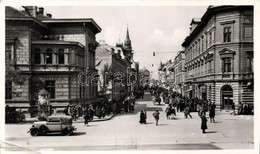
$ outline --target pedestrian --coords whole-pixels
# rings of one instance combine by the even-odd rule
[[[88,108],[86,108],[84,114],[84,121],[85,127],[87,125],[88,127],[88,123],[90,120],[90,116]]]
[[[159,118],[159,114],[160,114],[158,110],[155,110],[157,111],[153,113],[154,119],[155,117],[156,125],[157,127],[158,125]]]
[[[235,108],[235,103],[233,101],[232,106],[232,112],[229,114],[233,115],[236,115]]]
[[[139,123],[141,124],[145,124],[146,122],[145,118],[146,120],[145,114],[143,110],[141,110],[140,114],[140,118]]]
[[[176,117],[176,112],[175,108],[172,108],[170,112],[171,112],[170,120],[171,119],[175,119]]]
[[[188,118],[188,115],[191,119],[193,117],[191,116],[189,106],[187,106],[184,110],[184,114],[185,118]]]
[[[214,120],[215,116],[215,110],[216,106],[214,102],[210,105],[209,114],[211,124],[213,121],[215,124],[215,118]]]
[[[166,111],[165,109],[167,119],[170,119],[171,111],[172,107],[171,104],[169,104],[166,109]]]
[[[201,127],[203,135],[205,133],[207,132],[205,131],[207,128],[207,119],[204,112],[203,112],[201,116]]]

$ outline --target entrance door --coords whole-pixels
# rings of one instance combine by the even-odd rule
[[[232,86],[226,85],[222,88],[222,104],[221,102],[222,106],[222,109],[230,110],[232,109],[231,105],[232,107],[233,99],[233,91],[231,87]]]

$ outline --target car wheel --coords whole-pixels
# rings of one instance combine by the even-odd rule
[[[64,128],[66,129],[63,129],[63,135],[68,136],[71,134],[71,131],[67,129],[69,128]]]
[[[32,129],[30,132],[31,136],[37,136],[39,134],[39,130],[37,129]]]
[[[46,133],[48,130],[49,129],[45,126],[40,126],[39,129],[41,133]]]

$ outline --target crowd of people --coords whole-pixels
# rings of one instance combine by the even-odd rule
[[[190,112],[197,112],[201,120],[201,125],[202,133],[206,133],[205,131],[207,128],[207,118],[206,114],[208,113],[210,123],[215,123],[215,116],[216,106],[214,102],[212,104],[211,100],[194,98],[188,98],[183,96],[176,92],[174,92],[170,90],[159,87],[151,87],[150,92],[150,93],[153,97],[154,103],[158,103],[160,106],[161,102],[163,102],[168,105],[165,110],[167,120],[168,119],[175,119],[176,115],[176,112],[183,112],[184,116],[184,118],[192,118]],[[232,110],[231,114],[238,115],[249,115],[254,114],[254,110],[253,105],[250,105],[245,102],[243,103],[238,103],[238,107],[236,109],[235,104],[234,102],[232,105]],[[220,110],[222,110],[224,106],[220,106]],[[155,118],[157,124],[159,118]]]
[[[120,99],[115,100],[109,99],[100,99],[100,100],[95,102],[95,103],[86,104],[82,105],[82,104],[73,105],[69,105],[64,109],[63,113],[66,115],[71,115],[75,122],[79,117],[84,117],[85,121],[85,125],[86,125],[96,117],[100,119],[110,115],[113,114],[127,113],[131,113],[134,112],[135,108],[135,103],[136,99],[141,98],[143,98],[144,92],[140,90],[136,91],[131,92],[128,96],[125,96]]]

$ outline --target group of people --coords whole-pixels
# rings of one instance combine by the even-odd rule
[[[211,103],[211,100],[201,99],[196,98],[194,99],[187,98],[182,96],[178,93],[176,92],[172,92],[168,90],[163,89],[159,87],[154,87],[150,89],[150,91],[151,95],[155,97],[155,101],[162,100],[165,104],[169,104],[168,105],[165,110],[167,120],[168,119],[172,119],[176,118],[176,112],[183,112],[184,116],[184,118],[192,118],[191,112],[198,112],[198,114],[201,120],[201,125],[202,133],[206,133],[207,126],[207,122],[206,113],[209,112],[210,123],[214,123],[215,121],[215,111],[216,107],[215,103]],[[156,123],[156,125],[158,125],[159,115],[160,114],[158,110],[157,111],[153,113]],[[143,114],[141,110],[140,117]]]
[[[76,121],[79,117],[83,117],[85,121],[85,125],[88,125],[88,122],[92,121],[95,115],[98,119],[105,118],[105,116],[112,114],[111,113],[115,114],[119,113],[123,113],[134,112],[135,108],[134,109],[136,98],[133,91],[132,93],[127,96],[125,96],[120,99],[115,100],[109,99],[108,100],[102,99],[97,102],[89,104],[79,105],[81,104],[73,105],[69,105],[65,108],[63,112],[65,115],[69,115],[72,116],[73,120]]]

